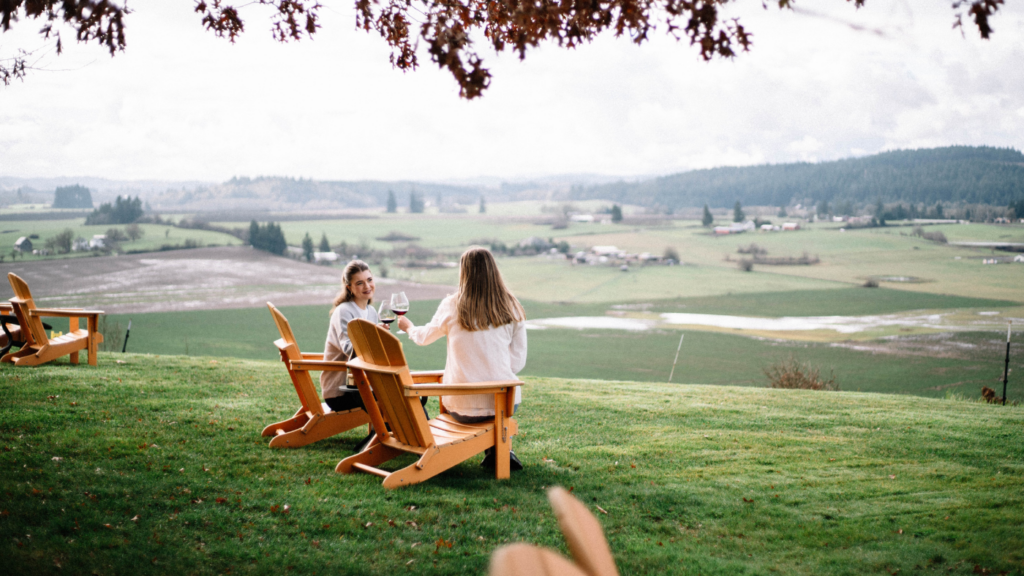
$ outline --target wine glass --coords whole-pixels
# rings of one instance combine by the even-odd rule
[[[387,326],[390,331],[390,324],[396,320],[397,318],[396,314],[388,302],[382,302],[379,307],[378,314],[380,321]]]
[[[391,295],[390,307],[396,315],[403,316],[409,311],[409,300],[404,292],[399,292]],[[403,333],[400,329],[399,333]]]

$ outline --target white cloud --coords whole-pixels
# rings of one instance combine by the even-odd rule
[[[284,45],[274,43],[258,17],[235,46],[204,31],[187,4],[138,1],[129,20],[128,51],[111,58],[98,48],[69,44],[64,56],[43,61],[56,71],[37,72],[0,92],[0,174],[15,176],[94,175],[103,177],[224,180],[234,175],[282,175],[328,179],[462,178],[483,175],[514,176],[561,173],[654,174],[711,166],[828,159],[873,153],[885,149],[956,144],[984,144],[1024,148],[1023,8],[1007,5],[994,20],[996,33],[988,42],[950,30],[952,10],[928,0],[870,2],[862,11],[834,1],[813,15],[755,8],[740,14],[755,34],[754,50],[731,61],[701,62],[693,48],[658,35],[644,47],[607,37],[573,51],[546,46],[527,54],[525,63],[512,54],[489,57],[495,81],[481,101],[460,101],[454,81],[424,58],[420,71],[405,74],[391,69],[382,39],[354,30],[351,9],[327,12],[317,40]],[[32,23],[0,37],[4,47],[37,45]]]

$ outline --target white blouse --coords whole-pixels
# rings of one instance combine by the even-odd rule
[[[470,383],[516,379],[516,375],[525,366],[527,354],[527,341],[525,320],[483,330],[468,331],[459,326],[454,294],[443,299],[429,324],[409,329],[409,336],[412,341],[421,346],[429,344],[447,335],[447,354],[443,383]],[[494,415],[493,393],[473,395],[443,396],[442,400],[447,410],[462,416],[477,417]],[[515,404],[521,403],[521,387],[516,387]]]

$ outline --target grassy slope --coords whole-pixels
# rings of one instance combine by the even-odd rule
[[[98,369],[57,364],[33,369],[0,368],[0,550],[11,573],[182,574],[246,573],[484,574],[489,554],[503,542],[525,541],[566,551],[543,493],[546,486],[565,485],[599,516],[623,574],[879,574],[931,569],[966,575],[978,569],[1024,574],[1024,447],[1024,411],[967,402],[893,396],[529,378],[515,448],[528,467],[505,482],[496,482],[471,461],[425,484],[385,493],[374,476],[336,476],[332,466],[351,451],[359,430],[295,451],[270,451],[258,434],[263,425],[290,414],[296,399],[280,363],[222,359],[128,355],[124,365],[105,353]]]
[[[110,227],[119,228],[123,230],[125,226],[84,226],[84,218],[67,220],[13,221],[0,221],[0,245],[9,259],[8,251],[19,237],[31,234],[39,234],[39,240],[33,240],[33,246],[38,249],[44,248],[46,239],[55,236],[67,228],[73,229],[76,237],[88,239],[97,234],[105,234]],[[183,229],[160,225],[141,224],[140,228],[146,233],[139,240],[122,242],[121,246],[123,251],[150,251],[159,250],[162,245],[183,245],[186,240],[194,240],[205,246],[216,245],[240,245],[241,241],[234,237],[223,233],[200,230]],[[73,253],[66,255],[55,255],[48,258],[81,257],[92,255],[89,253]],[[45,257],[27,255],[18,259],[40,260]]]

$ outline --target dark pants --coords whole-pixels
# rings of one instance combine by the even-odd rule
[[[337,412],[355,409],[365,409],[358,389],[345,387],[341,389],[342,394],[338,396],[330,398],[325,398],[324,401],[333,412]],[[426,411],[425,406],[428,397],[421,397],[421,404],[424,405],[424,413],[429,421],[429,415]]]

